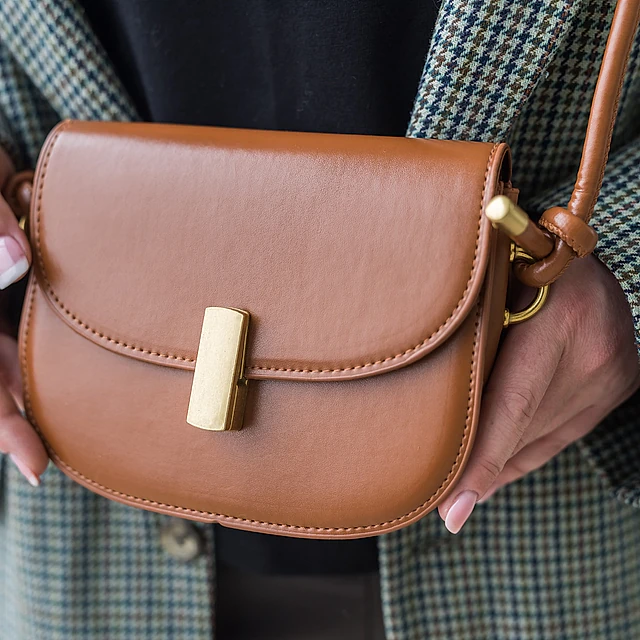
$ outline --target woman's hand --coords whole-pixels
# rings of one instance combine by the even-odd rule
[[[39,478],[46,468],[48,461],[47,453],[38,435],[22,415],[22,385],[16,340],[0,330],[0,452],[8,454],[24,476],[34,486],[39,485]],[[8,204],[0,196],[0,289],[4,289],[24,276],[28,270],[31,258],[31,254],[28,242]],[[0,185],[4,184],[13,171],[12,163],[4,152],[0,151]]]
[[[543,465],[570,444],[584,436],[638,388],[640,372],[630,309],[616,279],[594,256],[574,260],[563,276],[552,286],[546,306],[536,317],[508,331],[484,393],[477,439],[467,467],[451,496],[440,505],[439,512],[449,530],[457,534],[470,515],[478,499],[485,500],[497,490]]]

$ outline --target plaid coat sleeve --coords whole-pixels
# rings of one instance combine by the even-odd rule
[[[50,129],[60,120],[60,116],[18,62],[5,42],[0,37],[0,144],[10,155],[18,170],[34,167],[42,143]]]
[[[640,356],[640,137],[611,153],[601,193],[592,220],[599,236],[599,241],[595,253],[617,278],[627,298],[634,321],[636,343]],[[637,421],[640,414],[640,391],[616,410],[600,425],[579,443],[583,451],[615,495],[626,503],[640,508],[640,432]],[[573,180],[543,196],[535,205],[535,209],[540,210],[568,201],[573,185]]]
[[[612,271],[617,278],[628,300],[634,320],[636,343],[640,352],[640,138],[611,156],[602,190],[592,221],[599,235],[599,240],[595,255]]]
[[[12,134],[11,129],[5,115],[0,111],[0,148],[7,152],[14,162],[18,161],[20,156],[16,143]]]

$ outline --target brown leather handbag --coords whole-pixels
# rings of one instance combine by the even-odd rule
[[[50,134],[37,165],[28,225],[35,258],[19,334],[27,414],[60,469],[82,485],[108,498],[150,510],[243,529],[301,537],[354,538],[392,531],[424,516],[448,494],[465,466],[474,440],[483,385],[491,369],[504,325],[530,315],[543,304],[547,288],[574,256],[591,252],[597,238],[587,223],[599,191],[620,88],[639,13],[638,0],[620,0],[598,83],[576,189],[568,206],[547,211],[539,229],[516,208],[507,144],[256,131],[130,123],[63,122]],[[541,288],[531,311],[504,317],[511,260],[523,282]],[[28,187],[14,179],[9,197],[24,203]],[[512,239],[529,253],[511,249]]]

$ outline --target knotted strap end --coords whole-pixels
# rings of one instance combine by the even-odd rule
[[[544,228],[562,240],[571,247],[578,257],[583,257],[591,253],[594,249],[598,240],[598,236],[595,230],[591,226],[578,216],[570,214],[567,210],[561,207],[554,207],[545,211],[540,220],[539,224]]]

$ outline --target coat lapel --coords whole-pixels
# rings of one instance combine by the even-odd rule
[[[507,138],[513,124],[553,57],[558,45],[570,30],[581,0],[443,0],[408,129],[408,136],[456,139],[495,140]],[[3,0],[0,4],[0,35],[36,87],[63,118],[129,120],[138,118],[133,105],[86,20],[77,0]]]
[[[545,72],[559,45],[579,13],[580,0],[443,0],[407,133],[411,137],[496,141],[506,139],[515,120]]]
[[[0,0],[0,37],[34,85],[58,113],[61,118],[108,120],[127,120],[136,119],[135,109],[89,25],[79,5],[76,0]]]

